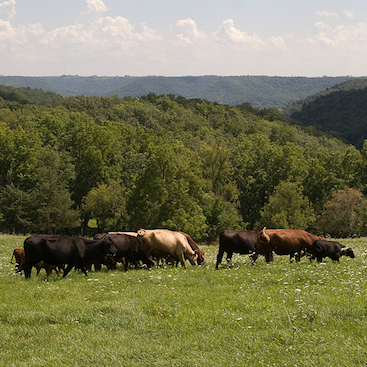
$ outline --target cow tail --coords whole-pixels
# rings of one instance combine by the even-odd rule
[[[259,241],[263,244],[269,244],[270,240],[269,234],[268,236],[265,231],[266,229],[266,227],[264,227],[260,233],[259,237]]]

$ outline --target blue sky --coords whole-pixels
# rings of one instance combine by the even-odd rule
[[[0,75],[42,76],[67,74],[84,76],[93,75],[104,76],[127,75],[136,76],[155,75],[172,76],[195,75],[221,75],[338,76],[343,75],[366,76],[367,54],[367,1],[361,0],[340,1],[334,0],[180,0],[0,0]]]

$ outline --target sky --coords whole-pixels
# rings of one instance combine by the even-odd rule
[[[316,77],[325,76],[367,76],[367,0],[157,0],[0,0],[0,75],[43,76],[77,75],[82,76],[140,76],[157,75],[161,76],[242,75],[296,76]]]

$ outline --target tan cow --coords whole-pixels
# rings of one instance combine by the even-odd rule
[[[158,258],[170,258],[181,262],[181,265],[186,268],[185,260],[188,259],[192,265],[197,265],[197,259],[198,255],[193,251],[186,238],[182,233],[177,232],[164,229],[160,229],[150,230],[140,229],[137,233],[149,255]]]

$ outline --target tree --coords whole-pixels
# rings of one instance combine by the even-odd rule
[[[315,222],[315,218],[312,207],[307,198],[302,193],[302,187],[296,183],[287,181],[283,181],[275,188],[274,193],[270,196],[269,201],[260,212],[261,218],[256,224],[256,228],[259,229],[265,226],[269,228],[280,228],[303,229],[307,229]]]
[[[146,167],[138,176],[128,194],[128,210],[130,217],[130,228],[135,229],[144,228],[160,228],[164,226],[169,229],[189,232],[192,236],[200,238],[204,235],[206,227],[205,218],[201,205],[205,183],[201,176],[201,171],[198,166],[199,160],[197,156],[182,145],[182,143],[171,141],[157,146],[152,144],[148,147]]]
[[[226,201],[222,198],[218,196],[210,196],[206,201],[204,208],[204,214],[206,218],[207,229],[205,239],[208,241],[212,241],[218,238],[221,232],[226,229],[241,230],[246,229],[246,224],[242,222],[242,219],[237,207],[232,203]]]
[[[317,228],[323,233],[331,235],[333,237],[347,237],[358,233],[360,227],[358,215],[363,201],[363,197],[361,192],[351,188],[340,190],[334,193],[333,197],[324,206],[324,210],[318,222]]]
[[[99,232],[104,232],[107,230],[114,231],[118,230],[119,231],[125,230],[128,220],[126,205],[125,190],[117,181],[113,181],[108,184],[100,184],[98,187],[91,189],[84,199],[82,207],[85,217],[96,219]]]
[[[30,219],[30,215],[31,199],[30,194],[16,187],[12,183],[2,188],[0,195],[0,208],[1,226],[4,231],[14,233],[29,233],[32,227],[32,223]]]
[[[80,228],[80,214],[78,210],[74,208],[74,202],[71,198],[71,194],[69,185],[74,177],[74,173],[73,166],[70,162],[70,158],[67,154],[56,151],[49,147],[42,148],[42,156],[39,160],[37,170],[33,173],[37,181],[34,189],[30,190],[32,201],[32,214],[33,231],[51,234],[57,234],[60,230]]]

